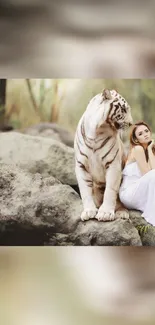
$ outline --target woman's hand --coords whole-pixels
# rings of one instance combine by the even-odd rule
[[[155,146],[153,138],[149,143],[148,146],[148,151],[149,153],[153,153],[155,156]]]
[[[153,149],[154,145],[155,146],[153,138],[150,142],[149,140],[148,146],[148,150],[151,149]]]

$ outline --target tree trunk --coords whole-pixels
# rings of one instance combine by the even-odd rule
[[[59,106],[60,102],[59,104],[58,91],[58,82],[56,79],[55,82],[53,86],[54,92],[54,96],[53,94],[54,100],[54,102],[51,108],[51,111],[50,122],[55,123],[59,122],[58,121],[59,115]]]
[[[36,113],[36,114],[40,119],[41,121],[41,113],[39,112],[39,108],[36,101],[32,88],[31,84],[30,79],[25,79],[27,84],[28,89],[31,102],[34,109]]]
[[[0,79],[0,106],[1,106],[5,107],[6,99],[6,86],[7,80],[5,79]]]
[[[6,89],[7,79],[0,79],[0,129],[3,129],[5,122],[5,113],[6,97]]]

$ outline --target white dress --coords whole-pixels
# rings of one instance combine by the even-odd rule
[[[137,162],[132,162],[128,164],[124,167],[123,174],[123,180],[119,191],[120,199],[126,208],[131,209],[139,210],[142,212],[142,216],[146,219],[146,221],[155,226],[155,169],[151,170],[144,175],[142,175],[138,166]]]

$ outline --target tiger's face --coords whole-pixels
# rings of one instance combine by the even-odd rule
[[[127,101],[118,93],[114,90],[104,90],[103,93],[104,98],[110,100],[110,107],[107,119],[108,122],[112,124],[115,128],[119,130],[120,129],[124,130],[126,129],[133,124],[133,122],[131,114],[131,109]]]

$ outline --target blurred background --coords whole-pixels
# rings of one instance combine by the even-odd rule
[[[43,0],[0,0],[0,71],[3,78],[41,77],[56,78],[148,78],[155,77],[155,4],[154,0],[132,0],[128,1],[116,0],[98,0],[94,1],[90,0]]]
[[[86,108],[90,99],[105,88],[116,89],[129,103],[132,109],[133,121],[143,120],[149,124],[155,134],[155,79],[0,79],[0,121],[1,129],[3,129],[3,125],[12,127],[17,130],[24,130],[24,129],[41,122],[50,122],[55,123],[74,134],[79,120]]]
[[[38,247],[4,247],[0,249],[0,258],[1,262],[0,273],[0,323],[8,325],[92,325],[117,325],[142,324],[153,325],[155,318],[154,308],[155,298],[155,260],[154,249],[150,247],[137,248],[135,247],[126,248],[106,247]]]
[[[22,130],[41,121],[57,123],[74,133],[78,121],[91,97],[106,87],[116,88],[130,103],[134,120],[143,119],[155,130],[154,107],[155,98],[154,91],[155,80],[141,78],[155,78],[155,0],[132,0],[128,1],[114,0],[82,0],[59,0],[55,1],[43,0],[0,0],[0,66],[1,78],[54,78],[52,79],[10,79],[0,84],[0,130],[8,130],[12,128]],[[124,254],[120,260],[118,253],[122,249],[113,250],[112,260],[110,256],[110,250],[104,247],[102,259],[95,260],[97,246],[94,253],[87,248],[84,258],[80,261],[82,251],[71,251],[71,247],[47,248],[4,248],[0,250],[1,265],[0,270],[0,323],[10,325],[66,325],[141,324],[154,324],[154,319],[150,318],[151,311],[154,307],[155,293],[154,275],[155,271],[154,250],[140,248],[137,253],[131,250],[123,249]],[[109,305],[114,318],[107,317],[96,309],[98,302],[97,296],[90,301],[90,290],[92,295],[101,288],[104,294],[104,286],[112,293],[114,284],[123,290],[124,295],[116,309],[111,299]],[[141,321],[128,321],[137,306]],[[115,317],[125,310],[126,317],[125,321]],[[130,292],[127,291],[131,279],[135,279],[135,286],[130,287]],[[144,318],[142,313],[146,308],[150,312],[149,317]],[[141,286],[136,284],[141,274]],[[84,302],[83,292],[88,303]],[[61,79],[63,78],[79,78],[77,79]],[[122,78],[137,78],[126,80]],[[77,291],[82,286],[84,290]],[[95,264],[97,269],[92,271]],[[96,78],[110,78],[105,80]],[[81,269],[83,277],[80,279]],[[100,277],[97,270],[101,270]],[[97,282],[93,287],[93,280]],[[111,274],[109,279],[105,276]],[[97,288],[94,293],[93,288]]]

